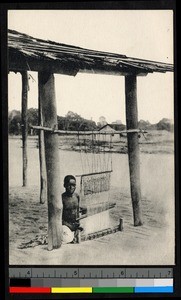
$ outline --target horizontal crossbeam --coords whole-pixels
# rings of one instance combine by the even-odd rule
[[[30,127],[37,130],[43,130],[49,132],[53,134],[66,135],[101,135],[112,135],[126,133],[126,134],[133,133],[147,133],[147,131],[141,129],[137,129],[121,130],[116,130],[115,132],[101,131],[96,130],[94,131],[74,131],[60,130],[46,127],[42,126],[35,126],[31,125]]]
[[[108,171],[103,171],[99,172],[89,173],[77,175],[74,176],[78,177],[82,177],[87,176],[101,174],[110,173],[113,171],[111,170],[106,170]]]

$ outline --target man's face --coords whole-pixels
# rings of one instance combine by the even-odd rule
[[[66,191],[70,194],[72,195],[74,192],[76,188],[76,181],[74,179],[70,179],[68,184],[66,186]]]

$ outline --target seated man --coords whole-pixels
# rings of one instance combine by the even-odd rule
[[[86,209],[82,210],[79,206],[80,198],[78,194],[75,192],[76,186],[76,181],[75,177],[71,175],[67,175],[64,179],[64,183],[65,191],[62,195],[63,208],[62,221],[62,225],[66,225],[70,230],[75,232],[74,236],[76,241],[78,233],[77,229],[78,230],[82,231],[83,229],[84,228],[80,227],[79,215],[80,211],[86,211],[84,210]]]

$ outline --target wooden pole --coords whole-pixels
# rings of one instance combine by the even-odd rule
[[[141,198],[140,175],[140,164],[139,149],[138,136],[138,132],[130,132],[127,134],[128,148],[129,166],[130,178],[130,182],[132,202],[133,210],[134,226],[138,226],[143,224],[142,219]],[[132,75],[128,75],[130,76],[125,76],[125,83],[126,105],[126,119],[127,129],[138,129],[138,122],[137,99],[137,87],[136,76]]]
[[[125,133],[126,134],[130,132],[147,133],[147,131],[145,130],[140,129],[122,130],[121,131],[117,130],[113,132],[105,131],[96,131],[98,130],[91,131],[93,130],[85,131],[81,131],[63,130],[58,130],[53,128],[49,128],[44,126],[41,126],[31,125],[31,128],[39,130],[42,130],[47,131],[61,135],[95,135],[99,134],[100,135],[106,135],[111,136],[112,134],[116,135],[117,134]]]
[[[39,130],[39,151],[40,169],[40,203],[43,204],[44,204],[47,199],[47,179],[46,168],[45,153],[44,136],[44,132],[43,130]],[[43,126],[42,105],[42,101],[44,100],[40,97],[42,97],[41,84],[38,84],[38,107],[39,121],[39,125],[42,126]]]
[[[59,157],[58,136],[53,134],[50,132],[45,132],[44,136],[45,144],[45,153],[47,176],[47,185],[48,207],[48,251],[60,247],[62,242],[62,210],[60,174]],[[57,116],[55,96],[55,89],[54,76],[52,73],[46,72],[38,72],[39,85],[42,102],[42,110],[44,125],[48,127],[55,127],[57,124]]]
[[[28,73],[27,71],[23,71],[21,72],[22,78],[22,106],[21,119],[22,125],[21,123],[22,133],[22,150],[23,168],[23,187],[27,186],[27,162],[28,164],[27,155],[27,130],[28,132],[27,123],[27,110],[28,92]]]

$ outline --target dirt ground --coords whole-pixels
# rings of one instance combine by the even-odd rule
[[[10,220],[9,224],[10,238],[10,264],[45,264],[71,265],[123,265],[166,264],[172,264],[174,261],[174,231],[173,224],[170,224],[165,214],[162,214],[163,210],[159,207],[155,207],[151,202],[146,199],[142,199],[144,225],[140,227],[133,227],[131,200],[126,194],[121,194],[119,190],[112,192],[112,197],[117,203],[116,207],[112,209],[111,214],[115,221],[119,224],[119,218],[122,217],[124,224],[124,230],[110,235],[105,236],[95,240],[82,242],[81,244],[68,244],[64,245],[59,249],[51,251],[47,251],[47,245],[38,245],[34,247],[20,249],[23,244],[45,236],[47,232],[47,205],[38,204],[39,189],[37,187],[25,188],[10,188]],[[158,215],[158,208],[160,211]]]
[[[133,225],[132,205],[130,195],[128,166],[127,165],[127,155],[118,155],[118,162],[113,156],[113,179],[110,193],[111,201],[116,202],[116,206],[110,211],[110,213],[115,223],[119,223],[120,217],[123,218],[124,230],[94,240],[82,242],[81,244],[65,244],[59,249],[48,251],[46,244],[38,245],[29,248],[23,247],[24,243],[28,243],[37,239],[41,240],[47,233],[47,204],[39,204],[39,197],[38,149],[34,147],[29,147],[29,176],[31,177],[28,187],[22,187],[21,176],[22,169],[21,160],[21,151],[20,142],[14,141],[10,144],[9,155],[9,245],[9,263],[13,265],[100,265],[174,265],[175,239],[174,216],[174,165],[173,154],[156,155],[154,154],[146,154],[141,157],[141,174],[142,194],[143,226],[135,227]],[[121,172],[117,165],[121,165]]]

